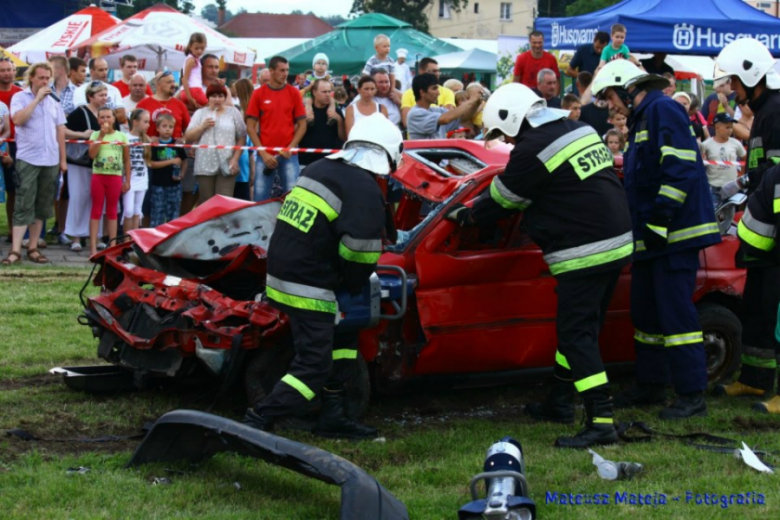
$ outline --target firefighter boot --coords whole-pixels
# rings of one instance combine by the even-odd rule
[[[574,422],[575,415],[573,402],[574,394],[574,386],[572,380],[563,379],[557,376],[553,376],[553,388],[542,403],[530,403],[524,408],[524,413],[534,419],[538,420],[569,424]]]
[[[375,438],[377,435],[377,429],[364,425],[358,423],[346,416],[343,403],[344,397],[344,390],[339,390],[335,391],[324,389],[321,395],[321,410],[318,423],[312,431],[315,435],[332,438],[358,439]]]
[[[703,392],[693,392],[695,393],[683,394],[678,395],[672,404],[663,409],[659,413],[659,418],[664,419],[674,420],[681,419],[685,419],[693,417],[703,417],[708,415]]]
[[[585,428],[572,437],[559,437],[555,443],[555,447],[564,448],[584,449],[592,446],[613,444],[618,442],[618,436],[613,421],[612,402],[606,395],[596,395],[594,396],[584,396],[586,413]]]
[[[665,403],[666,398],[666,393],[664,385],[655,385],[644,383],[638,383],[629,389],[616,395],[612,405],[617,409],[656,405]]]
[[[267,432],[273,432],[274,428],[274,424],[272,418],[258,413],[252,408],[248,408],[242,423],[259,430]]]
[[[763,390],[746,385],[738,381],[730,384],[717,384],[713,390],[713,395],[718,396],[727,396],[731,397],[738,396],[763,396],[766,394]]]
[[[765,402],[756,403],[752,406],[753,410],[758,411],[763,413],[776,414],[780,414],[780,395],[777,395]]]

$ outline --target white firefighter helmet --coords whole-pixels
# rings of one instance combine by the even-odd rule
[[[401,159],[403,150],[403,137],[398,127],[388,120],[382,113],[377,112],[357,121],[349,133],[344,149],[327,157],[329,160],[342,159],[346,162],[370,171],[378,175],[388,175],[395,172]]]
[[[546,101],[526,86],[518,83],[511,83],[500,87],[488,99],[483,110],[483,125],[486,130],[485,135],[485,141],[495,139],[501,133],[510,137],[515,137],[519,132],[523,121],[527,120],[534,128],[549,122],[569,117],[569,111],[557,109],[547,108]]]
[[[726,77],[737,76],[745,87],[752,88],[756,86],[763,77],[767,77],[767,88],[776,89],[780,88],[780,76],[775,69],[775,60],[766,46],[756,39],[750,38],[739,38],[725,46],[716,59],[715,80]]]
[[[646,85],[651,89],[663,89],[670,85],[669,80],[661,76],[644,72],[628,60],[623,59],[619,59],[607,63],[598,73],[593,81],[591,90],[594,96],[599,97],[603,97],[608,88],[618,88],[627,89],[632,86]]]

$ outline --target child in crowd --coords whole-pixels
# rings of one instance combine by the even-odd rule
[[[604,140],[607,146],[614,157],[622,157],[626,141],[624,134],[615,128],[608,130],[604,137]]]
[[[579,97],[573,94],[566,94],[561,101],[561,106],[563,110],[570,110],[569,119],[576,121],[580,120],[581,110],[581,101]]]
[[[627,120],[626,116],[612,109],[609,114],[608,122],[613,125],[615,129],[620,131],[624,135],[624,139],[627,136],[628,132]]]
[[[197,110],[208,103],[203,86],[202,75],[201,57],[205,52],[207,45],[206,36],[202,33],[196,32],[191,35],[189,42],[185,51],[186,58],[181,80],[183,89],[182,100],[188,107],[192,111]]]
[[[148,189],[148,165],[151,159],[151,149],[147,146],[130,146],[131,177],[130,190],[123,194],[123,231],[126,235],[128,231],[140,228],[143,201]],[[150,139],[147,133],[150,123],[150,115],[148,111],[141,109],[136,109],[130,115],[128,122],[130,126],[128,141],[131,145],[138,143],[149,143]]]
[[[300,90],[303,97],[306,112],[307,124],[311,126],[314,124],[314,114],[312,106],[313,100],[311,89],[315,81],[321,79],[331,80],[331,76],[328,73],[329,59],[327,55],[323,53],[317,53],[313,59],[313,70],[311,75],[307,77],[307,82],[305,87]],[[336,107],[336,101],[331,98],[330,104],[330,108],[335,111]],[[337,122],[331,119],[329,121]]]
[[[715,135],[703,143],[701,149],[704,161],[720,161],[735,162],[746,157],[746,151],[741,142],[732,137],[734,118],[723,112],[716,115],[713,120],[715,131]],[[736,179],[738,169],[736,165],[731,166],[706,164],[706,168],[713,204],[716,208],[721,202],[720,192],[723,185]]]
[[[250,187],[253,186],[255,173],[255,156],[256,152],[252,150],[242,150],[239,160],[239,173],[236,179],[233,196],[235,199],[250,201],[252,200],[251,196]],[[251,139],[247,136],[245,142],[245,146],[253,146]]]
[[[337,87],[334,91],[334,100],[336,101],[338,109],[340,109],[343,113],[346,109],[349,102],[347,92],[344,87]]]
[[[184,149],[164,146],[151,146],[151,176],[150,193],[151,197],[150,212],[150,227],[156,227],[179,217],[182,195],[181,180],[187,168],[187,154]],[[174,117],[169,113],[163,112],[158,115],[155,121],[159,138],[159,144],[164,145],[174,143],[173,134],[175,123]]]
[[[395,85],[395,61],[389,56],[391,44],[389,37],[383,34],[379,34],[374,39],[374,46],[376,54],[367,61],[362,71],[362,75],[371,75],[373,69],[383,68],[390,74],[390,85]]]
[[[636,66],[641,68],[641,65],[635,57],[631,56],[629,48],[624,43],[626,38],[627,30],[623,24],[614,24],[611,28],[611,40],[610,45],[605,46],[602,52],[600,62],[597,71],[603,67],[607,63],[615,59],[625,59],[630,60]]]
[[[99,144],[104,141],[128,144],[128,138],[125,134],[115,129],[116,117],[113,109],[104,106],[98,112],[98,121],[101,129],[92,133],[89,140],[98,142],[89,144],[89,155],[93,160],[91,184],[91,210],[89,227],[91,255],[97,254],[97,248],[99,224],[105,206],[109,246],[116,237],[117,233],[118,208],[120,195],[129,191],[131,184],[131,175],[130,152],[129,147],[121,144]]]

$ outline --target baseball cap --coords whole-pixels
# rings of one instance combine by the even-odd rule
[[[735,120],[728,114],[724,112],[720,113],[718,113],[713,119],[713,124],[720,123],[733,123]]]

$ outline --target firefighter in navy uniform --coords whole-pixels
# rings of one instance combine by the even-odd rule
[[[630,262],[633,244],[629,211],[624,191],[613,169],[613,157],[591,126],[567,119],[568,111],[547,108],[544,101],[522,84],[510,84],[499,88],[486,104],[483,117],[488,139],[501,137],[514,146],[505,171],[492,180],[489,191],[478,198],[471,209],[462,205],[452,208],[445,217],[462,225],[486,224],[523,210],[525,226],[530,236],[541,248],[550,271],[557,281],[558,308],[557,313],[558,350],[555,357],[554,384],[546,400],[526,406],[526,413],[537,419],[567,422],[574,421],[573,389],[581,393],[586,409],[586,427],[573,437],[561,437],[556,440],[557,447],[581,448],[617,442],[607,377],[599,351],[598,336],[621,269]]]
[[[311,164],[302,174],[280,210],[268,250],[266,292],[268,303],[289,315],[295,354],[287,373],[268,396],[247,411],[244,422],[263,431],[270,431],[280,417],[300,415],[316,395],[320,396],[322,406],[318,423],[312,432],[323,436],[345,438],[376,437],[376,429],[356,423],[344,414],[344,384],[352,374],[357,356],[356,338],[334,346],[335,319],[337,315],[337,293],[345,290],[354,295],[360,294],[374,270],[380,255],[385,227],[385,200],[374,176],[394,173],[401,156],[403,140],[400,131],[380,113],[356,122],[342,151]]]
[[[747,103],[755,114],[750,136],[746,174],[723,187],[722,196],[729,197],[741,189],[748,188],[749,202],[738,228],[741,247],[737,255],[737,266],[748,268],[743,300],[742,320],[742,366],[737,382],[715,386],[715,394],[733,396],[767,396],[772,394],[780,351],[774,332],[777,326],[777,310],[780,303],[780,264],[775,243],[777,219],[780,208],[777,168],[772,167],[780,162],[780,76],[774,68],[775,61],[767,47],[755,39],[741,38],[727,45],[718,56],[715,64],[725,77],[729,77],[738,103]],[[780,397],[775,396],[767,401],[755,404],[754,409],[780,415]]]
[[[662,89],[668,86],[668,79],[645,73],[626,60],[617,60],[605,66],[594,81],[593,94],[608,101],[610,108],[629,117],[629,146],[624,158],[624,185],[628,198],[636,243],[631,282],[631,315],[635,330],[636,369],[637,385],[616,398],[616,407],[665,403],[665,387],[671,377],[677,396],[673,403],[660,411],[661,419],[680,419],[707,414],[704,392],[708,383],[702,331],[692,297],[695,289],[699,250],[721,241],[715,218],[706,173],[688,117],[682,106],[663,94]]]

